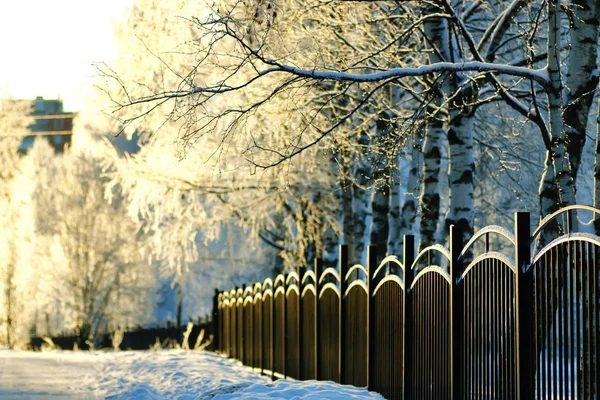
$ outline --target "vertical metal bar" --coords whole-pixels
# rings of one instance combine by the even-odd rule
[[[558,395],[558,365],[560,361],[558,358],[558,319],[555,317],[558,312],[558,294],[560,289],[558,283],[558,247],[553,247],[551,255],[552,255],[552,304],[550,320],[552,321],[551,331],[552,339],[552,394],[553,398]]]
[[[584,333],[586,335],[587,347],[587,351],[584,351],[584,360],[583,364],[586,369],[587,385],[587,389],[584,389],[584,396],[591,396],[593,388],[593,381],[595,378],[592,374],[593,370],[592,365],[593,361],[592,356],[593,349],[592,340],[593,340],[592,333],[593,326],[592,325],[592,304],[593,300],[591,294],[591,283],[592,279],[591,276],[594,272],[591,268],[590,258],[589,255],[591,251],[589,244],[586,247],[585,257],[586,271],[586,275],[583,281],[586,286],[586,295],[584,299],[585,321],[586,321]]]
[[[302,380],[303,378],[304,358],[305,350],[302,345],[303,340],[304,328],[303,301],[302,299],[304,275],[306,274],[306,266],[300,266],[298,269],[298,292],[299,290],[298,299],[298,351],[298,380]]]
[[[598,284],[599,264],[600,260],[597,259],[596,254],[600,249],[590,243],[590,251],[591,255],[588,256],[590,260],[591,265],[596,267],[592,271],[593,278],[591,280],[593,305],[593,325],[591,331],[594,338],[593,342],[595,351],[592,374],[595,380],[595,390],[594,395],[597,396],[600,391],[600,373],[599,369],[600,357],[600,343],[599,332],[600,328],[599,324],[598,303],[598,290],[597,292]]]
[[[516,345],[516,379],[518,398],[522,400],[533,399],[535,390],[535,361],[536,354],[533,340],[534,324],[533,271],[530,267],[531,259],[531,253],[530,214],[525,212],[516,212],[515,217],[515,257],[516,265],[515,288]]]
[[[542,390],[541,392],[542,398],[546,398],[548,395],[548,349],[549,345],[548,322],[548,280],[549,258],[549,254],[545,253],[542,257],[542,261],[540,267],[541,285],[542,295],[540,299],[541,303],[541,324],[540,322],[541,330],[541,339],[542,339],[540,351],[541,351],[541,386]]]
[[[403,330],[404,334],[403,369],[403,399],[413,399],[412,388],[412,384],[411,380],[413,368],[412,362],[413,340],[413,293],[410,289],[414,279],[414,273],[412,266],[415,256],[415,239],[413,235],[404,235],[404,252],[403,256],[404,276],[404,321]]]
[[[323,260],[320,258],[316,258],[314,261],[315,287],[315,307],[314,314],[315,322],[314,326],[315,344],[315,379],[319,379],[320,370],[319,369],[319,361],[321,354],[320,344],[319,319],[319,299],[320,287],[319,282],[321,273],[323,266]]]
[[[340,280],[339,283],[340,290],[339,309],[339,332],[338,330],[339,344],[338,371],[340,383],[345,384],[346,366],[346,329],[347,325],[346,306],[346,299],[345,295],[347,287],[348,286],[345,278],[348,270],[348,245],[339,245],[339,258],[338,256]]]
[[[211,323],[213,331],[213,340],[215,341],[214,346],[216,351],[220,351],[220,344],[219,335],[220,335],[218,323],[219,319],[219,291],[216,287],[213,297],[212,321]]]
[[[373,363],[376,363],[375,356],[375,311],[373,293],[375,289],[375,285],[373,281],[375,270],[377,266],[377,259],[376,248],[369,246],[367,249],[367,269],[368,275],[367,279],[368,297],[368,330],[367,335],[368,339],[367,360],[367,368],[368,372],[367,376],[368,388],[373,389],[375,381],[375,375],[373,369]]]
[[[450,242],[451,260],[450,265],[451,287],[451,337],[452,355],[451,388],[453,400],[463,400],[461,388],[462,378],[460,357],[463,319],[463,303],[462,282],[460,282],[460,278],[462,271],[461,261],[459,256],[462,249],[462,232],[453,224],[450,228]]]
[[[575,365],[577,361],[575,354],[576,350],[575,345],[575,321],[576,315],[575,308],[577,305],[577,301],[574,289],[574,283],[576,267],[576,254],[573,243],[569,243],[568,252],[568,258],[569,262],[568,271],[569,310],[569,334],[568,332],[569,340],[568,339],[569,355],[569,394],[570,398],[576,398],[575,373]]]

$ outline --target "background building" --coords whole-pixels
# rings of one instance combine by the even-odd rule
[[[19,148],[20,153],[25,153],[31,148],[36,137],[45,137],[57,153],[62,153],[71,144],[73,131],[73,120],[77,114],[63,111],[63,103],[61,99],[45,99],[39,96],[34,100],[21,100],[32,103],[32,111],[30,115],[34,118],[34,122],[29,126],[30,131],[30,135],[25,136]]]

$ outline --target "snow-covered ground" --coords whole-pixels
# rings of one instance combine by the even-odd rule
[[[212,353],[171,350],[157,351],[92,352],[79,352],[57,351],[40,353],[5,350],[0,350],[0,399],[86,399],[101,398],[124,399],[316,399],[383,399],[380,395],[350,386],[339,385],[331,382],[280,380],[273,382],[267,377],[259,376],[237,362]]]

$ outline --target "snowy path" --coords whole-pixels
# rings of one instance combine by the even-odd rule
[[[162,351],[156,352],[66,352],[62,351],[39,353],[0,350],[0,399],[87,399],[100,398],[125,399],[309,399],[382,399],[379,395],[357,388],[339,385],[329,382],[280,380],[273,382],[250,371],[237,362],[208,352]]]

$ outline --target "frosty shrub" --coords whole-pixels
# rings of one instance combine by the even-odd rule
[[[59,349],[55,344],[50,337],[43,337],[44,344],[43,342],[40,349],[43,352],[56,350]]]
[[[118,328],[114,333],[112,336],[112,343],[113,349],[114,351],[118,351],[120,350],[120,346],[123,340],[124,336],[124,332],[122,329]]]
[[[186,331],[184,332],[183,339],[181,347],[185,350],[189,350],[190,349],[189,344],[189,337],[193,329],[194,324],[192,322],[188,322],[187,326],[186,327]]]

